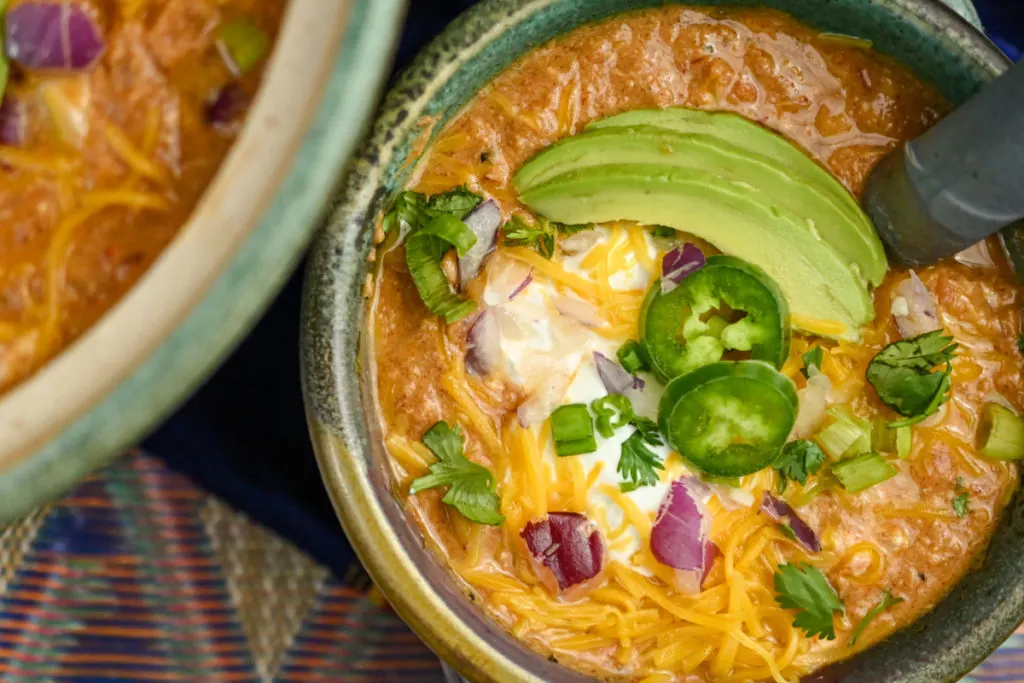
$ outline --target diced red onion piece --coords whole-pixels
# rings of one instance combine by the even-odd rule
[[[704,266],[706,261],[705,255],[695,244],[687,243],[670,251],[663,257],[662,266],[662,293],[665,294],[671,291],[687,277]]]
[[[6,96],[0,104],[0,145],[17,147],[22,145],[24,141],[26,122],[24,104],[10,96]]]
[[[617,363],[600,353],[595,351],[593,355],[595,365],[602,383],[609,394],[625,394],[631,390],[642,390],[646,383],[640,378],[630,374]]]
[[[500,207],[494,200],[488,199],[480,204],[462,219],[463,221],[477,237],[477,242],[466,254],[458,258],[460,289],[465,289],[469,282],[478,276],[487,256],[496,248],[498,230],[501,224],[502,218]]]
[[[653,555],[658,562],[678,570],[695,571],[703,578],[709,551],[706,547],[709,541],[710,518],[698,493],[699,489],[688,476],[673,482],[661,506],[651,534],[650,544]]]
[[[904,339],[915,337],[941,328],[938,317],[936,302],[933,296],[915,272],[911,269],[910,276],[893,289],[892,311],[900,333]]]
[[[49,2],[23,2],[9,9],[5,16],[5,53],[11,60],[28,69],[76,71],[84,70],[94,64],[105,49],[105,42],[99,26],[83,7],[69,0]]]
[[[230,82],[217,91],[206,104],[205,113],[207,122],[219,130],[230,131],[234,125],[245,113],[249,105],[249,99],[241,85],[235,82]]]
[[[531,270],[525,279],[509,294],[508,299],[510,301],[512,300],[521,293],[532,283],[533,279],[532,268]]]
[[[794,533],[798,542],[808,550],[815,553],[820,552],[821,544],[815,533],[807,523],[803,521],[789,504],[769,493],[764,492],[761,504],[761,510],[774,520],[786,524]]]
[[[485,377],[499,370],[502,364],[502,355],[500,329],[498,320],[492,309],[485,309],[473,324],[467,336],[467,349],[465,359],[467,370],[478,377]]]
[[[520,535],[525,542],[534,563],[552,574],[559,590],[564,591],[596,577],[603,570],[604,542],[595,524],[584,515],[576,513],[552,512],[542,521],[532,521],[525,526]]]
[[[799,404],[798,415],[791,436],[798,439],[808,438],[819,431],[827,415],[827,406],[832,397],[832,383],[828,376],[821,372],[815,367],[810,367],[807,385],[797,392]]]
[[[956,254],[954,257],[956,261],[962,264],[973,268],[986,269],[994,268],[996,264],[990,251],[986,241],[982,241]]]

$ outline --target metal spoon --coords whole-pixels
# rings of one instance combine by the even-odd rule
[[[1023,63],[1015,66],[919,138],[911,141],[885,158],[869,178],[865,194],[865,206],[893,258],[911,265],[928,264],[953,255],[1024,218],[1024,67]]]

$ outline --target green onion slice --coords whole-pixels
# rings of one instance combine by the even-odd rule
[[[998,403],[990,402],[985,405],[982,412],[982,420],[978,438],[981,453],[988,458],[1005,461],[1014,461],[1024,458],[1024,421],[1012,410]]]
[[[254,68],[266,55],[270,46],[269,36],[249,18],[241,17],[222,23],[217,30],[217,44],[223,58],[230,69],[237,75],[245,74]]]
[[[605,438],[612,438],[615,430],[630,423],[635,416],[633,407],[628,398],[620,394],[612,394],[592,401],[591,409],[596,416],[597,431]]]
[[[572,404],[559,407],[551,414],[552,435],[558,456],[562,457],[590,453],[596,451],[597,447],[592,419],[586,405],[582,404]]]
[[[619,362],[626,371],[631,374],[649,370],[649,364],[646,359],[646,354],[640,343],[634,340],[630,340],[618,350],[617,355]]]
[[[857,493],[888,480],[898,474],[898,469],[878,454],[870,452],[836,463],[832,468],[832,472],[846,490],[851,493]]]
[[[441,260],[449,245],[454,246],[461,257],[476,244],[477,236],[462,221],[449,215],[442,215],[435,218],[408,238],[406,245],[406,260],[409,271],[423,302],[432,313],[442,316],[450,324],[460,320],[474,311],[477,305],[474,301],[461,298],[452,291],[451,286],[441,267]]]

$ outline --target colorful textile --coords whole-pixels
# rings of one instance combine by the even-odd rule
[[[39,511],[0,533],[0,679],[7,683],[145,681],[193,683],[394,682],[441,683],[445,680],[438,660],[375,595],[368,579],[357,564],[339,578],[278,536],[257,525],[150,456],[134,454],[82,484],[63,500]],[[976,683],[1024,683],[1024,630],[967,679]]]

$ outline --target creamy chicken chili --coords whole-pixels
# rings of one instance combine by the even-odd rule
[[[377,400],[398,493],[442,558],[490,616],[530,646],[570,668],[607,678],[650,681],[788,681],[872,645],[931,609],[980,557],[1015,487],[1024,446],[1020,290],[997,242],[980,244],[949,261],[914,271],[889,263],[857,200],[870,170],[892,148],[927,129],[949,108],[935,90],[861,40],[818,33],[775,11],[672,7],[623,15],[579,29],[533,51],[496,78],[422,151],[413,181],[382,218],[370,310]]]

